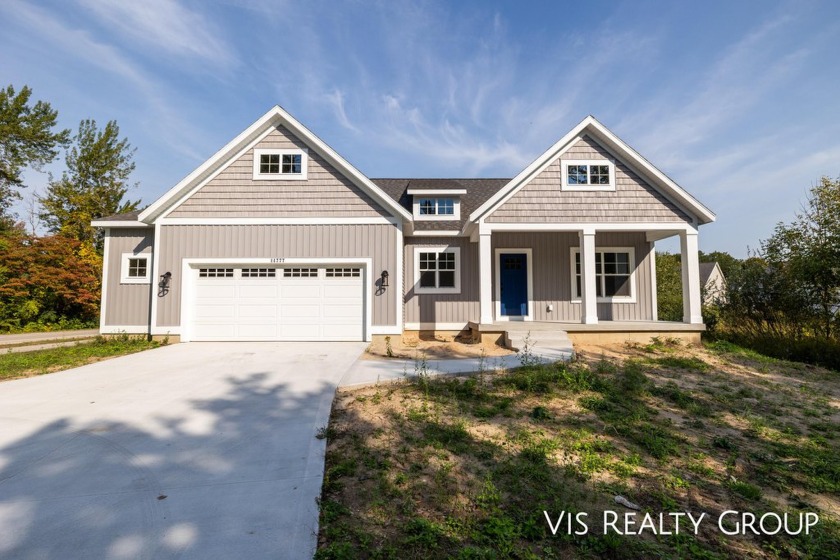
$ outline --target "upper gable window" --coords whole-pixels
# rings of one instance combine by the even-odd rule
[[[561,160],[563,188],[570,190],[615,190],[615,166],[611,161],[605,160]]]
[[[253,179],[258,180],[268,180],[272,179],[289,180],[302,180],[307,178],[307,165],[308,155],[305,150],[293,149],[255,149],[254,154],[254,160]]]
[[[430,197],[426,196],[422,197],[414,196],[414,217],[418,220],[456,220],[460,219],[460,199],[452,197]]]

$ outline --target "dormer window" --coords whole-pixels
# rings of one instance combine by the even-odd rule
[[[451,198],[421,198],[419,204],[420,216],[454,216],[454,200]]]
[[[307,161],[308,155],[305,150],[255,149],[254,154],[254,166],[253,179],[258,180],[302,180],[307,178]]]
[[[563,189],[570,190],[592,191],[597,190],[615,190],[615,165],[610,160],[562,160],[562,173]]]
[[[413,214],[415,220],[430,220],[455,221],[460,220],[460,196],[466,193],[466,189],[425,189],[409,188],[407,193],[413,197]]]

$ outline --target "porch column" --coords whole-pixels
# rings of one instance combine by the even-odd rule
[[[687,230],[680,233],[681,257],[681,267],[683,292],[683,322],[691,324],[703,324],[701,302],[699,268],[698,241],[698,234],[696,230]]]
[[[487,324],[493,322],[492,283],[492,263],[491,232],[479,234],[479,274],[480,280],[479,284],[480,314],[480,323]]]
[[[595,250],[595,231],[584,230],[579,232],[580,246],[581,270],[581,322],[585,324],[598,324],[597,309],[597,304]]]

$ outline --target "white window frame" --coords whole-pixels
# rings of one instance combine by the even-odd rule
[[[120,281],[121,284],[151,284],[151,277],[152,253],[122,253]],[[142,258],[146,260],[146,277],[129,277],[129,259],[137,259]]]
[[[561,159],[562,181],[562,189],[572,191],[616,191],[615,162],[605,159],[583,160],[579,160]],[[570,185],[568,181],[568,166],[580,166],[585,165],[588,167],[593,165],[608,166],[609,174],[609,184],[605,185],[593,185],[589,184],[585,185],[573,184]],[[587,178],[591,175],[588,173]]]
[[[461,202],[459,197],[443,194],[423,195],[413,195],[413,215],[415,220],[420,221],[456,221],[460,220],[461,212]],[[453,201],[453,214],[449,215],[441,215],[437,214],[431,215],[420,213],[420,201],[423,199],[432,199],[436,200],[435,206],[437,211],[437,200],[444,199]]]
[[[636,272],[635,247],[596,247],[595,254],[602,253],[628,253],[629,257],[629,264],[630,296],[598,296],[596,302],[622,303],[636,303],[637,299],[636,282]],[[580,247],[572,247],[570,253],[570,275],[571,303],[582,303],[581,294],[577,293],[577,288],[575,268],[576,255],[580,253]],[[596,282],[604,276],[602,272],[600,276],[596,274]],[[606,293],[605,286],[602,286],[602,293]]]
[[[302,149],[254,149],[253,164],[253,180],[306,180],[308,175],[308,150]],[[260,173],[260,161],[262,155],[280,155],[280,173]],[[282,173],[282,155],[301,155],[301,173]]]
[[[414,246],[414,292],[417,294],[461,294],[461,262],[460,247],[443,246]],[[437,253],[448,252],[454,253],[455,257],[454,283],[454,287],[437,288],[423,287],[420,286],[420,252],[433,252]]]

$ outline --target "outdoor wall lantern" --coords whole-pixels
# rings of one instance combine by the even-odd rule
[[[160,276],[160,280],[158,284],[159,288],[159,296],[163,296],[168,293],[172,274],[171,272],[166,272]]]
[[[389,274],[387,270],[385,270],[381,272],[381,276],[380,287],[385,288],[389,286],[388,282]]]

